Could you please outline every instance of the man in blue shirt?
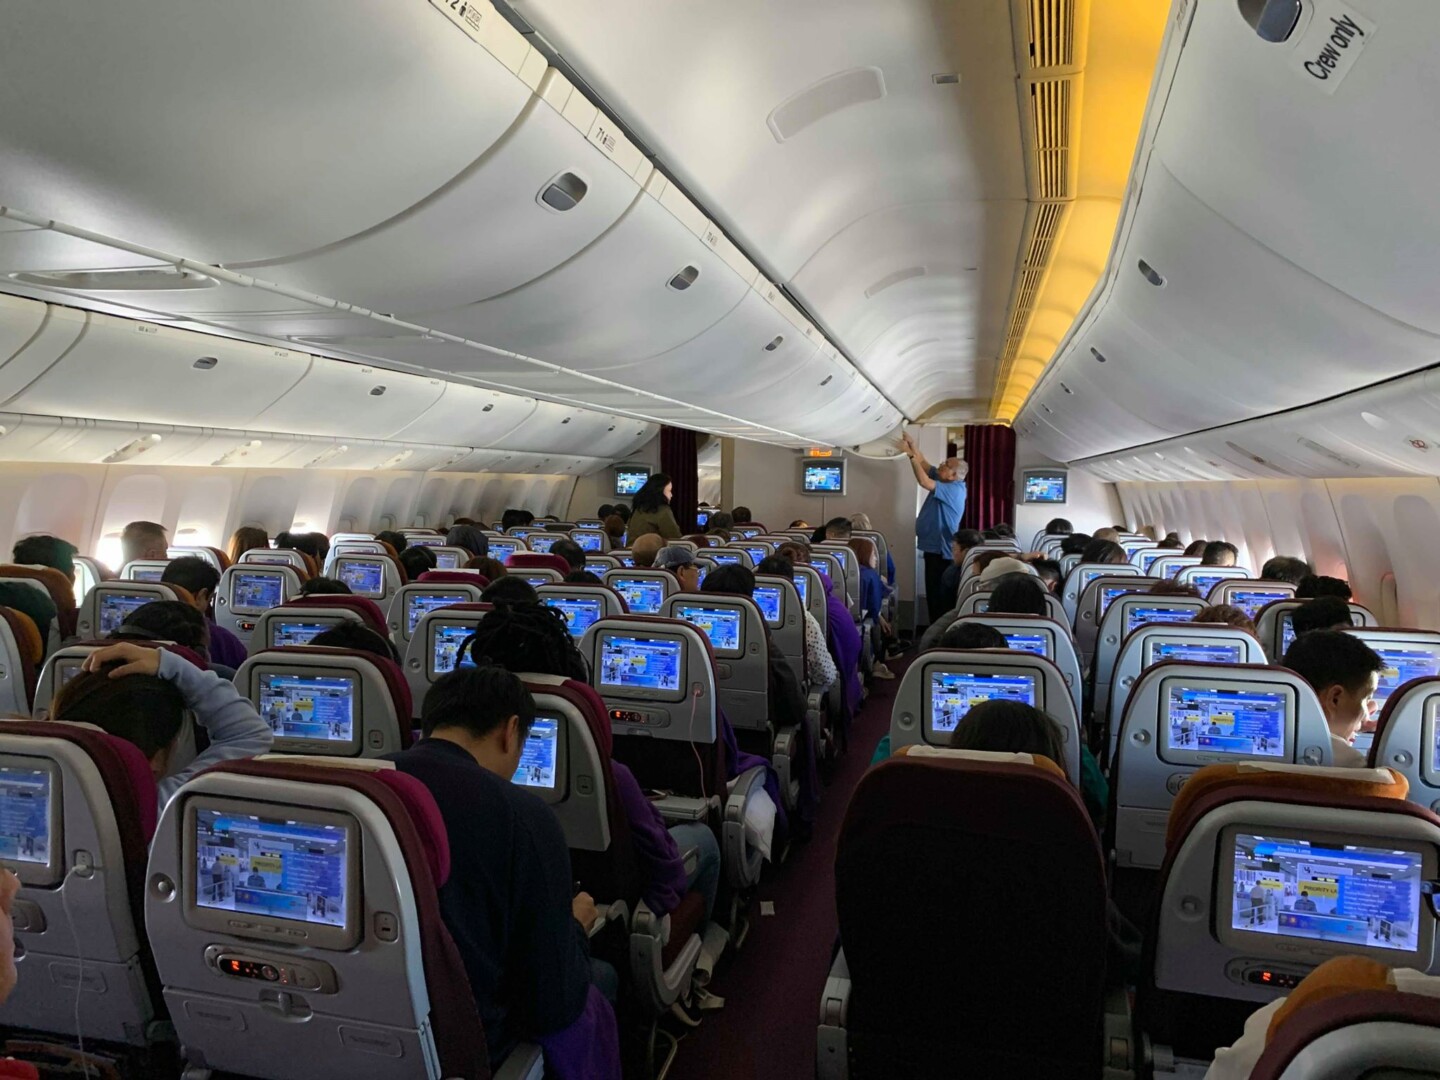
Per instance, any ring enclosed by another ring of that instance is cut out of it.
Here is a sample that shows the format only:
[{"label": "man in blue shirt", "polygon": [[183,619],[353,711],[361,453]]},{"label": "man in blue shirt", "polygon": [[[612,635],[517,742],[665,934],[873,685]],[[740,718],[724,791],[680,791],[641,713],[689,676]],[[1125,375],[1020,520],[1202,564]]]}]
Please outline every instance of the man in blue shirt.
[{"label": "man in blue shirt", "polygon": [[951,542],[959,528],[966,500],[968,465],[957,457],[950,457],[938,466],[931,466],[919,451],[911,437],[905,433],[900,443],[910,460],[916,481],[928,494],[916,519],[916,541],[924,560],[927,605],[929,609],[929,621],[933,623],[944,614],[942,577],[952,561]]}]

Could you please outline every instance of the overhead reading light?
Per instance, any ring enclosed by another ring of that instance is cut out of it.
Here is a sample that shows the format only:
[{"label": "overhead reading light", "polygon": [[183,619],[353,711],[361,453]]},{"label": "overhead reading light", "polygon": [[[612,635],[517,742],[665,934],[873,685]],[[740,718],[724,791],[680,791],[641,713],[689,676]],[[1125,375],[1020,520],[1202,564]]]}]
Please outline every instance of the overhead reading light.
[{"label": "overhead reading light", "polygon": [[764,351],[771,352],[776,351],[784,341],[784,335],[778,335],[764,346]]},{"label": "overhead reading light", "polygon": [[110,464],[123,462],[134,458],[147,451],[156,445],[162,440],[162,436],[156,432],[137,438],[119,448],[106,457],[102,459],[102,463]]},{"label": "overhead reading light", "polygon": [[412,449],[408,449],[398,453],[379,465],[377,469],[383,470],[395,468],[412,456],[415,451]]},{"label": "overhead reading light", "polygon": [[193,362],[192,367],[199,370],[212,370],[218,366],[218,358],[211,356],[205,356],[197,359]]},{"label": "overhead reading light", "polygon": [[1279,43],[1287,40],[1296,27],[1302,11],[1302,0],[1237,0],[1240,14],[1262,40],[1272,43]]},{"label": "overhead reading light", "polygon": [[182,291],[217,287],[218,282],[205,275],[171,266],[110,270],[55,271],[18,272],[9,275],[11,279],[20,283],[39,287],[75,291]]},{"label": "overhead reading light", "polygon": [[369,395],[378,397],[382,396],[386,393],[387,387],[384,385],[378,385],[369,390]]},{"label": "overhead reading light", "polygon": [[1140,272],[1151,285],[1157,287],[1163,287],[1167,280],[1160,274],[1149,264],[1144,259],[1140,259],[1137,264]]},{"label": "overhead reading light", "polygon": [[306,463],[305,467],[307,468],[319,466],[348,451],[348,445],[340,444],[328,448],[312,460]]},{"label": "overhead reading light", "polygon": [[1090,351],[1095,360],[1100,363],[1107,363],[1107,358],[1096,348],[1091,346]]},{"label": "overhead reading light", "polygon": [[554,212],[561,213],[570,211],[582,201],[588,192],[588,184],[573,172],[565,172],[555,178],[538,193],[537,200],[540,204]]},{"label": "overhead reading light", "polygon": [[214,467],[226,466],[244,458],[253,450],[258,449],[262,444],[262,440],[254,439],[240,444],[210,464]]},{"label": "overhead reading light", "polygon": [[696,281],[700,273],[699,268],[693,265],[687,265],[669,280],[667,287],[677,292],[686,290]]}]

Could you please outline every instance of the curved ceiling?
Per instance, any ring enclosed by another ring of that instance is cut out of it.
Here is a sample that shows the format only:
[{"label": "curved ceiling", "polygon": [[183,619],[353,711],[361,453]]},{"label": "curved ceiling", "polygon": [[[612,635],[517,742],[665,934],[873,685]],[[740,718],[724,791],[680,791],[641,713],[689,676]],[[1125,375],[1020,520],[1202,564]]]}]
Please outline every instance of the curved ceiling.
[{"label": "curved ceiling", "polygon": [[[1434,367],[1440,359],[1440,269],[1435,262],[1434,172],[1440,161],[1440,128],[1421,122],[1440,95],[1440,75],[1429,61],[1428,46],[1440,36],[1440,4],[1349,0],[1345,5],[1308,5],[1288,42],[1266,43],[1251,30],[1234,2],[1176,4],[1117,238],[1102,283],[1016,420],[1017,430],[1057,460],[1101,460],[1108,478],[1218,479],[1233,475],[1353,475],[1357,469],[1423,471],[1434,434],[1414,415],[1381,437],[1369,421],[1348,434],[1370,393],[1397,407],[1381,382]],[[1332,79],[1320,83],[1303,65],[1335,31],[1328,18],[1349,11],[1369,24]],[[1302,413],[1286,413],[1328,399],[1336,403]],[[1141,259],[1158,275],[1146,279]]]}]

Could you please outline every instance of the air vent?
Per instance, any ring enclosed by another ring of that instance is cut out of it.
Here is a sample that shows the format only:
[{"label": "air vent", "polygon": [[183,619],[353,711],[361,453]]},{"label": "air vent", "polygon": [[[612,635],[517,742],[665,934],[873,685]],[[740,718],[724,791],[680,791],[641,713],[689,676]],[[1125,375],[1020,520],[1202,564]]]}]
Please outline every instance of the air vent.
[{"label": "air vent", "polygon": [[1065,383],[1061,382],[1059,385],[1063,392],[1068,395],[1073,395],[1074,392]]},{"label": "air vent", "polygon": [[382,396],[386,393],[387,387],[384,385],[378,385],[371,388],[368,395],[377,397]]},{"label": "air vent", "polygon": [[1159,273],[1144,259],[1140,259],[1137,264],[1139,271],[1149,284],[1156,287],[1163,287],[1167,280]]},{"label": "air vent", "polygon": [[1048,264],[1067,209],[1063,204],[1048,203],[1039,205],[1035,218],[1033,230],[1027,241],[1023,262],[1025,266],[1040,269],[1045,268]]},{"label": "air vent", "polygon": [[864,67],[829,76],[796,93],[776,107],[768,116],[766,123],[776,141],[781,144],[823,118],[848,107],[883,98],[886,92],[883,74],[879,68]]},{"label": "air vent", "polygon": [[571,417],[566,417],[561,420],[562,425],[571,423]]},{"label": "air vent", "polygon": [[1058,79],[1031,84],[1031,102],[1036,144],[1036,166],[1038,194],[1039,199],[1063,199],[1069,197],[1070,118],[1071,114],[1071,79]]},{"label": "air vent", "polygon": [[1302,11],[1302,0],[1237,0],[1240,14],[1262,40],[1272,43],[1286,42],[1295,29]]},{"label": "air vent", "polygon": [[22,272],[9,275],[13,281],[38,287],[76,291],[184,291],[212,288],[219,284],[214,279],[198,273],[169,266],[121,270],[109,270],[37,272]]},{"label": "air vent", "polygon": [[1098,349],[1092,346],[1090,349],[1090,353],[1097,362],[1102,363],[1106,363],[1107,359],[1105,355],[1101,353]]},{"label": "air vent", "polygon": [[864,291],[867,299],[872,298],[890,287],[911,279],[926,275],[928,271],[925,266],[915,266],[897,271],[877,281]]},{"label": "air vent", "polygon": [[699,268],[693,265],[688,265],[670,279],[667,287],[675,291],[685,291],[695,282],[699,275]]},{"label": "air vent", "polygon": [[494,403],[488,403],[482,407],[481,412],[488,412],[493,411],[494,407]]},{"label": "air vent", "polygon": [[834,377],[833,372],[831,375],[827,375],[825,379],[820,382],[819,386],[823,387],[827,385],[832,381]]},{"label": "air vent", "polygon": [[212,370],[217,367],[219,362],[216,357],[208,356],[196,359],[191,366],[198,370]]},{"label": "air vent", "polygon": [[1075,0],[1029,0],[1028,20],[1030,37],[1029,46],[1030,65],[1034,69],[1073,66],[1075,50]]},{"label": "air vent", "polygon": [[571,210],[583,200],[588,191],[588,184],[577,175],[571,172],[566,172],[557,177],[541,190],[537,198],[541,204],[553,211],[563,213]]},{"label": "air vent", "polygon": [[766,352],[775,352],[783,343],[784,339],[784,335],[778,335],[763,347]]}]

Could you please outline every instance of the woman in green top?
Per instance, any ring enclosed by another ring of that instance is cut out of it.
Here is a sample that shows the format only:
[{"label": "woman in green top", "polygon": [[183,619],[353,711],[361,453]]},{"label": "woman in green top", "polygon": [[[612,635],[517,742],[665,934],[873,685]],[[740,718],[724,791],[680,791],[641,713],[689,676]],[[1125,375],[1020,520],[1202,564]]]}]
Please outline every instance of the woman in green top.
[{"label": "woman in green top", "polygon": [[679,539],[682,534],[669,505],[672,489],[671,477],[663,473],[656,473],[651,475],[639,491],[634,495],[626,540],[627,546],[633,545],[638,538],[656,532],[665,540]]}]

